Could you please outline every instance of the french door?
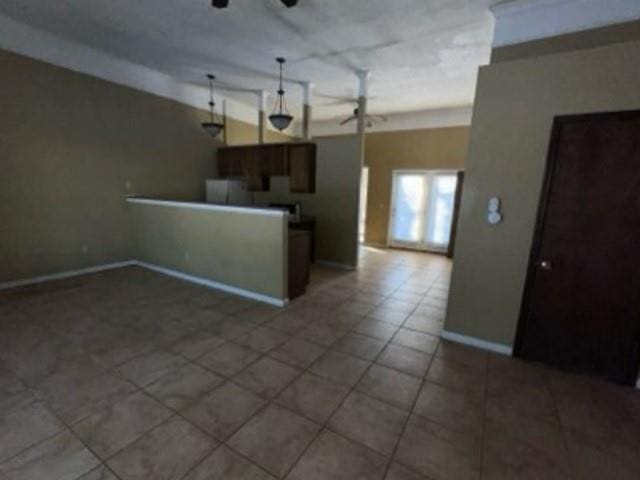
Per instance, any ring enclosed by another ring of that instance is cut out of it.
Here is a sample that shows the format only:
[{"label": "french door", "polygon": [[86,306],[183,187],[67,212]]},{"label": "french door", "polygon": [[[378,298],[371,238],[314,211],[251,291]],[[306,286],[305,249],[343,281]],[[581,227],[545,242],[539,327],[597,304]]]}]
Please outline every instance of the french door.
[{"label": "french door", "polygon": [[396,170],[393,174],[391,213],[389,232],[389,242],[391,246],[441,252],[447,252],[449,245],[454,214],[455,198],[457,183],[457,171],[418,171]]}]

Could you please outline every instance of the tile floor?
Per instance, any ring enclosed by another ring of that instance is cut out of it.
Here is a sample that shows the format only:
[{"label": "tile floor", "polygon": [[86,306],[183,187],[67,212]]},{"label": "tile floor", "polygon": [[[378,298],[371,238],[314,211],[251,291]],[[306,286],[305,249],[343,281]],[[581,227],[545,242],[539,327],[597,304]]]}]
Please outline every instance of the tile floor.
[{"label": "tile floor", "polygon": [[13,291],[0,296],[0,480],[134,480],[293,479],[298,480],[357,479],[419,480],[498,479],[640,479],[640,394],[634,391],[440,341],[450,273],[450,262],[439,256],[365,248],[360,269],[354,273],[317,269],[310,292],[286,309],[273,308],[132,267]]}]

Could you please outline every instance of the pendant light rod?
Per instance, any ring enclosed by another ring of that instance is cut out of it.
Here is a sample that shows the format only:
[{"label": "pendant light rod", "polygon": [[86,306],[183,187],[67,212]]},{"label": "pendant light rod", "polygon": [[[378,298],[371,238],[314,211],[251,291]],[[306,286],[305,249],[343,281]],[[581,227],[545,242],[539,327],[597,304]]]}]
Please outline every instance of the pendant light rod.
[{"label": "pendant light rod", "polygon": [[215,105],[213,93],[213,81],[215,80],[215,76],[212,74],[207,74],[207,78],[209,79],[209,85],[210,97],[209,102],[211,119],[211,123],[215,122],[214,121],[214,109]]},{"label": "pendant light rod", "polygon": [[279,88],[278,92],[279,98],[279,113],[282,113],[283,104],[283,100],[285,92],[283,88],[283,66],[286,61],[284,57],[277,57],[276,60],[279,64]]},{"label": "pendant light rod", "polygon": [[215,138],[224,128],[224,124],[215,121],[215,107],[213,87],[213,82],[216,77],[212,74],[206,74],[209,81],[209,91],[210,95],[208,104],[210,109],[210,122],[203,122],[201,126],[210,135]]}]

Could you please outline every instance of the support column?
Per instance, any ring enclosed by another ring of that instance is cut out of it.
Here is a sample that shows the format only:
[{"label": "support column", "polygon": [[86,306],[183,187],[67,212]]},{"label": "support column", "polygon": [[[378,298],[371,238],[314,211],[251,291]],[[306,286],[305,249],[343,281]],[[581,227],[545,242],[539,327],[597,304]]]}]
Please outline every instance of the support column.
[{"label": "support column", "polygon": [[265,112],[266,106],[266,92],[261,90],[258,94],[258,143],[263,145],[265,138],[265,134],[266,122],[265,124],[266,116]]},{"label": "support column", "polygon": [[227,103],[226,99],[222,99],[222,119],[223,129],[222,134],[223,136],[222,141],[224,145],[227,145],[228,134],[227,109]]},{"label": "support column", "polygon": [[312,104],[313,84],[307,81],[308,82],[301,82],[303,89],[303,111],[302,132],[302,136],[305,141],[310,141],[311,139],[310,125],[312,116]]},{"label": "support column", "polygon": [[368,92],[369,70],[358,70],[356,74],[359,80],[358,107],[357,130],[358,135],[364,136],[366,125],[367,100]]},{"label": "support column", "polygon": [[[359,225],[360,221],[361,181],[362,170],[364,165],[365,151],[365,137],[368,90],[369,76],[369,71],[365,70],[359,70],[355,72],[359,80],[358,99],[357,132],[357,136],[360,143],[359,174],[357,178],[357,210],[358,208],[355,239],[354,239],[356,251],[359,251]],[[359,254],[356,257],[356,269],[359,262]]]}]

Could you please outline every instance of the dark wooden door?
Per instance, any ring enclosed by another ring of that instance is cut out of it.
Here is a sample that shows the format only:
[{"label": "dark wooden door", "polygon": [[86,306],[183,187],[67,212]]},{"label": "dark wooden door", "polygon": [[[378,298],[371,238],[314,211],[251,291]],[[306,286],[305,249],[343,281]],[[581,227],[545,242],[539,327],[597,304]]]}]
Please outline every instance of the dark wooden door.
[{"label": "dark wooden door", "polygon": [[590,373],[622,383],[635,384],[640,361],[640,111],[559,117],[555,120],[530,263],[516,348],[517,355],[576,371]]}]

